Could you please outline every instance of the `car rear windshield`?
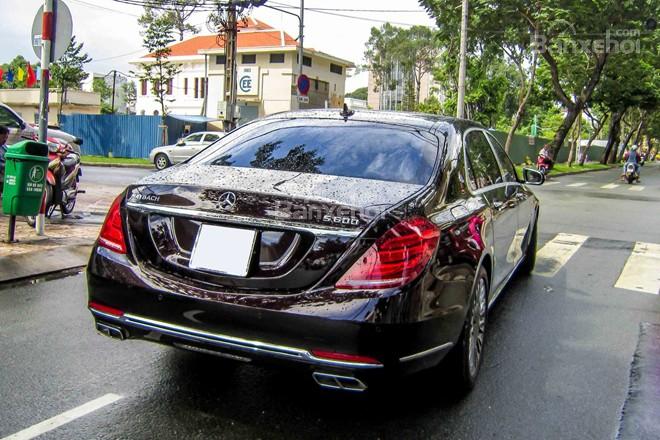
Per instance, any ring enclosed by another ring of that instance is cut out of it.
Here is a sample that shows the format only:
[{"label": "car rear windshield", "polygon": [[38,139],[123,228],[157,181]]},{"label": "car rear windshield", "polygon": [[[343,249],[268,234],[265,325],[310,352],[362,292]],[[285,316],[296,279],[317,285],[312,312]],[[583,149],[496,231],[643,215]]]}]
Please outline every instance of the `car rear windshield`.
[{"label": "car rear windshield", "polygon": [[340,176],[418,184],[426,184],[431,177],[438,152],[439,139],[426,130],[388,124],[342,121],[304,120],[270,121],[265,120],[246,126],[231,133],[200,155],[192,159],[190,163],[200,163],[219,166],[246,167]]}]

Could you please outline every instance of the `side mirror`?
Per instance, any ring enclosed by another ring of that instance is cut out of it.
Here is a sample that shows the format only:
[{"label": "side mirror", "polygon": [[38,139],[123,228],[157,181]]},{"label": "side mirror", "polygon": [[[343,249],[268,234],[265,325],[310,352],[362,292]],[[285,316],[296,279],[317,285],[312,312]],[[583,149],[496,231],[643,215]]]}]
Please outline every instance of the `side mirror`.
[{"label": "side mirror", "polygon": [[186,144],[186,142],[182,140],[181,140],[175,145],[180,146],[185,146]]},{"label": "side mirror", "polygon": [[545,175],[541,172],[537,170],[529,168],[523,168],[523,179],[525,184],[534,185],[542,185],[545,180]]}]

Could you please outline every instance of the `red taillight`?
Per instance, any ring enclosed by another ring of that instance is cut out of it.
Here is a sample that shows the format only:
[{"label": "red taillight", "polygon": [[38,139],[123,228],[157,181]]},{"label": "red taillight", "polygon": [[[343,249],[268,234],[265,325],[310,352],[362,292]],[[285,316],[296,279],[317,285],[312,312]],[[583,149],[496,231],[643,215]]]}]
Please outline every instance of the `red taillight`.
[{"label": "red taillight", "polygon": [[436,249],[440,233],[436,226],[429,221],[421,217],[414,217],[407,220],[401,221],[379,238],[336,284],[338,289],[381,289],[402,286],[418,277],[431,258]]},{"label": "red taillight", "polygon": [[115,316],[120,317],[124,315],[124,312],[118,309],[113,308],[102,304],[91,301],[88,304],[89,308],[96,310],[100,312]]},{"label": "red taillight", "polygon": [[100,232],[98,240],[98,244],[115,252],[123,254],[126,254],[126,248],[123,230],[120,210],[120,206],[123,195],[120,195],[113,201]]},{"label": "red taillight", "polygon": [[373,358],[365,356],[349,354],[319,350],[311,350],[312,355],[318,358],[337,361],[346,362],[369,364],[379,365],[381,363],[379,361]]}]

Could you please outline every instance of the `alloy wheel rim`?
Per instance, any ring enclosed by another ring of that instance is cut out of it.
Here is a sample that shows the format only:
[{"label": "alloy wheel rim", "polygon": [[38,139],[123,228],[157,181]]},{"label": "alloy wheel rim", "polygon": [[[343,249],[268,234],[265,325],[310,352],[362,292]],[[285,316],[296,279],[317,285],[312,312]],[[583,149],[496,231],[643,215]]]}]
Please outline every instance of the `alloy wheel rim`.
[{"label": "alloy wheel rim", "polygon": [[481,278],[478,283],[477,290],[474,295],[472,307],[473,311],[469,325],[470,325],[468,333],[469,342],[468,353],[468,363],[470,375],[474,377],[478,369],[482,353],[485,333],[486,315],[486,282],[484,278]]},{"label": "alloy wheel rim", "polygon": [[160,169],[162,169],[166,167],[166,162],[164,157],[161,156],[157,158],[157,167]]}]

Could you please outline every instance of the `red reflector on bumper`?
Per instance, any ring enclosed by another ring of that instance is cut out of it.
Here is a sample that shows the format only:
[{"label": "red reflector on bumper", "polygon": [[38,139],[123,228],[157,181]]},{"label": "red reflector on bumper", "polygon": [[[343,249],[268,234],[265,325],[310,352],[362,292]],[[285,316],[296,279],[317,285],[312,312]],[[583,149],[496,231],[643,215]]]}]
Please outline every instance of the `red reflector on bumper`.
[{"label": "red reflector on bumper", "polygon": [[347,362],[367,364],[371,364],[380,365],[381,363],[377,360],[373,358],[365,356],[350,354],[341,353],[318,350],[311,350],[312,355],[318,358],[343,362]]},{"label": "red reflector on bumper", "polygon": [[120,317],[124,315],[124,312],[118,309],[113,308],[105,305],[90,301],[88,305],[89,308],[96,310],[103,313],[115,316]]}]

